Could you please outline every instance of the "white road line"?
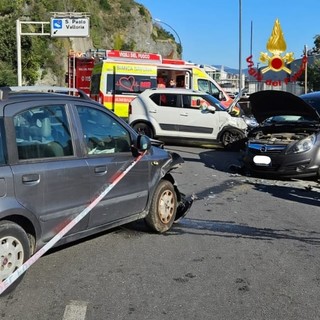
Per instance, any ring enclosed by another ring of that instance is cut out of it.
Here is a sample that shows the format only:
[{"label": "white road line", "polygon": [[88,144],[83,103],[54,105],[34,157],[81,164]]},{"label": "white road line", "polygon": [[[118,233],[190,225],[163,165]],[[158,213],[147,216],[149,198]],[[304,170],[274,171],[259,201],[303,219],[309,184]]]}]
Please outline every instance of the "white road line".
[{"label": "white road line", "polygon": [[63,316],[63,320],[85,320],[87,307],[87,303],[83,301],[70,301],[70,303],[66,306],[65,311]]}]

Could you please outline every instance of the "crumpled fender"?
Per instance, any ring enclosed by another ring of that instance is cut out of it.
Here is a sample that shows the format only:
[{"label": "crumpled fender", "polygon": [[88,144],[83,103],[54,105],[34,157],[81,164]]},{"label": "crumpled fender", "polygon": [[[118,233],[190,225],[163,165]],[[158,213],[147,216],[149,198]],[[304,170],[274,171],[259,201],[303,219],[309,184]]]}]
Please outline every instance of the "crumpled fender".
[{"label": "crumpled fender", "polygon": [[[189,211],[193,203],[193,199],[190,195],[190,197],[186,197],[185,194],[181,193],[176,185],[174,185],[174,186],[178,201],[178,206],[176,212],[176,216],[174,222],[175,223],[176,223],[186,216],[186,215]],[[184,161],[182,157],[177,153],[173,152],[169,152],[171,156],[171,158],[163,167],[163,175],[165,175],[170,171],[173,169],[178,168]]]},{"label": "crumpled fender", "polygon": [[177,208],[176,215],[174,222],[175,223],[179,222],[182,218],[186,216],[186,215],[189,211],[193,203],[193,199],[191,196],[187,198],[184,194],[180,193],[181,199],[179,204]]},{"label": "crumpled fender", "polygon": [[167,152],[170,154],[170,158],[163,164],[161,171],[162,177],[164,176],[172,170],[179,167],[184,161],[182,157],[178,154],[174,152]]},{"label": "crumpled fender", "polygon": [[182,157],[177,153],[173,152],[170,152],[170,153],[172,157],[171,167],[173,168],[177,168],[178,167],[183,163],[184,163],[184,161]]}]

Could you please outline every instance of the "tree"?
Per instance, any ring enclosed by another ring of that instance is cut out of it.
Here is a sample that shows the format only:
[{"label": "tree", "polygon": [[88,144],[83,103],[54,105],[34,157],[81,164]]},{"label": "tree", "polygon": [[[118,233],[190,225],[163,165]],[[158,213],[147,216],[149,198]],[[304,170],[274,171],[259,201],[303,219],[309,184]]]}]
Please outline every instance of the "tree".
[{"label": "tree", "polygon": [[[314,44],[315,46],[307,52],[308,59],[307,72],[307,88],[308,92],[313,91],[320,91],[320,35],[316,35],[314,38]],[[304,73],[298,80],[299,85],[304,87],[305,85],[305,78]]]},{"label": "tree", "polygon": [[320,48],[320,35],[317,35],[314,37],[315,41],[314,39],[315,48],[319,50]]},{"label": "tree", "polygon": [[[320,58],[317,58],[313,57],[313,61],[312,63],[308,63],[307,68],[307,88],[308,92],[313,91],[320,91]],[[304,73],[299,77],[298,81],[299,85],[303,87],[305,86],[305,77]]]},{"label": "tree", "polygon": [[308,91],[319,91],[320,89],[320,59],[318,58],[319,59],[315,59],[313,64],[308,65],[307,76],[307,83]]},{"label": "tree", "polygon": [[17,85],[17,76],[15,70],[13,70],[10,64],[4,62],[0,62],[0,87],[3,86],[12,86]]}]

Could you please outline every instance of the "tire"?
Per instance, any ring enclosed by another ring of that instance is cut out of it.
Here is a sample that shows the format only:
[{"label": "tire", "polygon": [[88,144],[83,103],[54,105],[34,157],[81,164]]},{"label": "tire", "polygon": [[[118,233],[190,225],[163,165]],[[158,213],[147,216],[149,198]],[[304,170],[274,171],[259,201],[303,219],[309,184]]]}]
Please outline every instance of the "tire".
[{"label": "tire", "polygon": [[[30,243],[27,235],[25,231],[18,225],[10,221],[0,221],[0,281],[4,281],[8,277],[26,261],[30,258]],[[23,277],[24,273],[4,291],[1,295],[2,296],[6,295],[13,291],[21,281]]]},{"label": "tire", "polygon": [[223,145],[226,149],[234,150],[235,149],[240,149],[243,142],[245,138],[245,134],[242,132],[238,130],[232,129],[227,129],[223,134],[221,138],[221,141]]},{"label": "tire", "polygon": [[151,138],[151,139],[154,138],[154,134],[153,130],[150,125],[149,125],[146,123],[139,122],[141,123],[136,123],[133,127],[134,130],[138,133],[143,134]]},{"label": "tire", "polygon": [[151,204],[149,212],[145,219],[146,222],[151,229],[159,233],[164,233],[170,229],[175,219],[177,207],[177,197],[175,192],[174,187],[170,182],[166,180],[161,180],[154,193]]}]

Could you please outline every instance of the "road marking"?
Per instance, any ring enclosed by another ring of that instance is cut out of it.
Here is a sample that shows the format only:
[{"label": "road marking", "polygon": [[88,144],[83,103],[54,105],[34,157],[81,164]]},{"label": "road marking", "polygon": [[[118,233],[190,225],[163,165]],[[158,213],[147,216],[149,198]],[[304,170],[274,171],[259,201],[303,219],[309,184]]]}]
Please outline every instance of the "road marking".
[{"label": "road marking", "polygon": [[70,301],[70,303],[66,306],[65,311],[63,316],[63,320],[85,320],[87,307],[87,303],[83,301]]}]

